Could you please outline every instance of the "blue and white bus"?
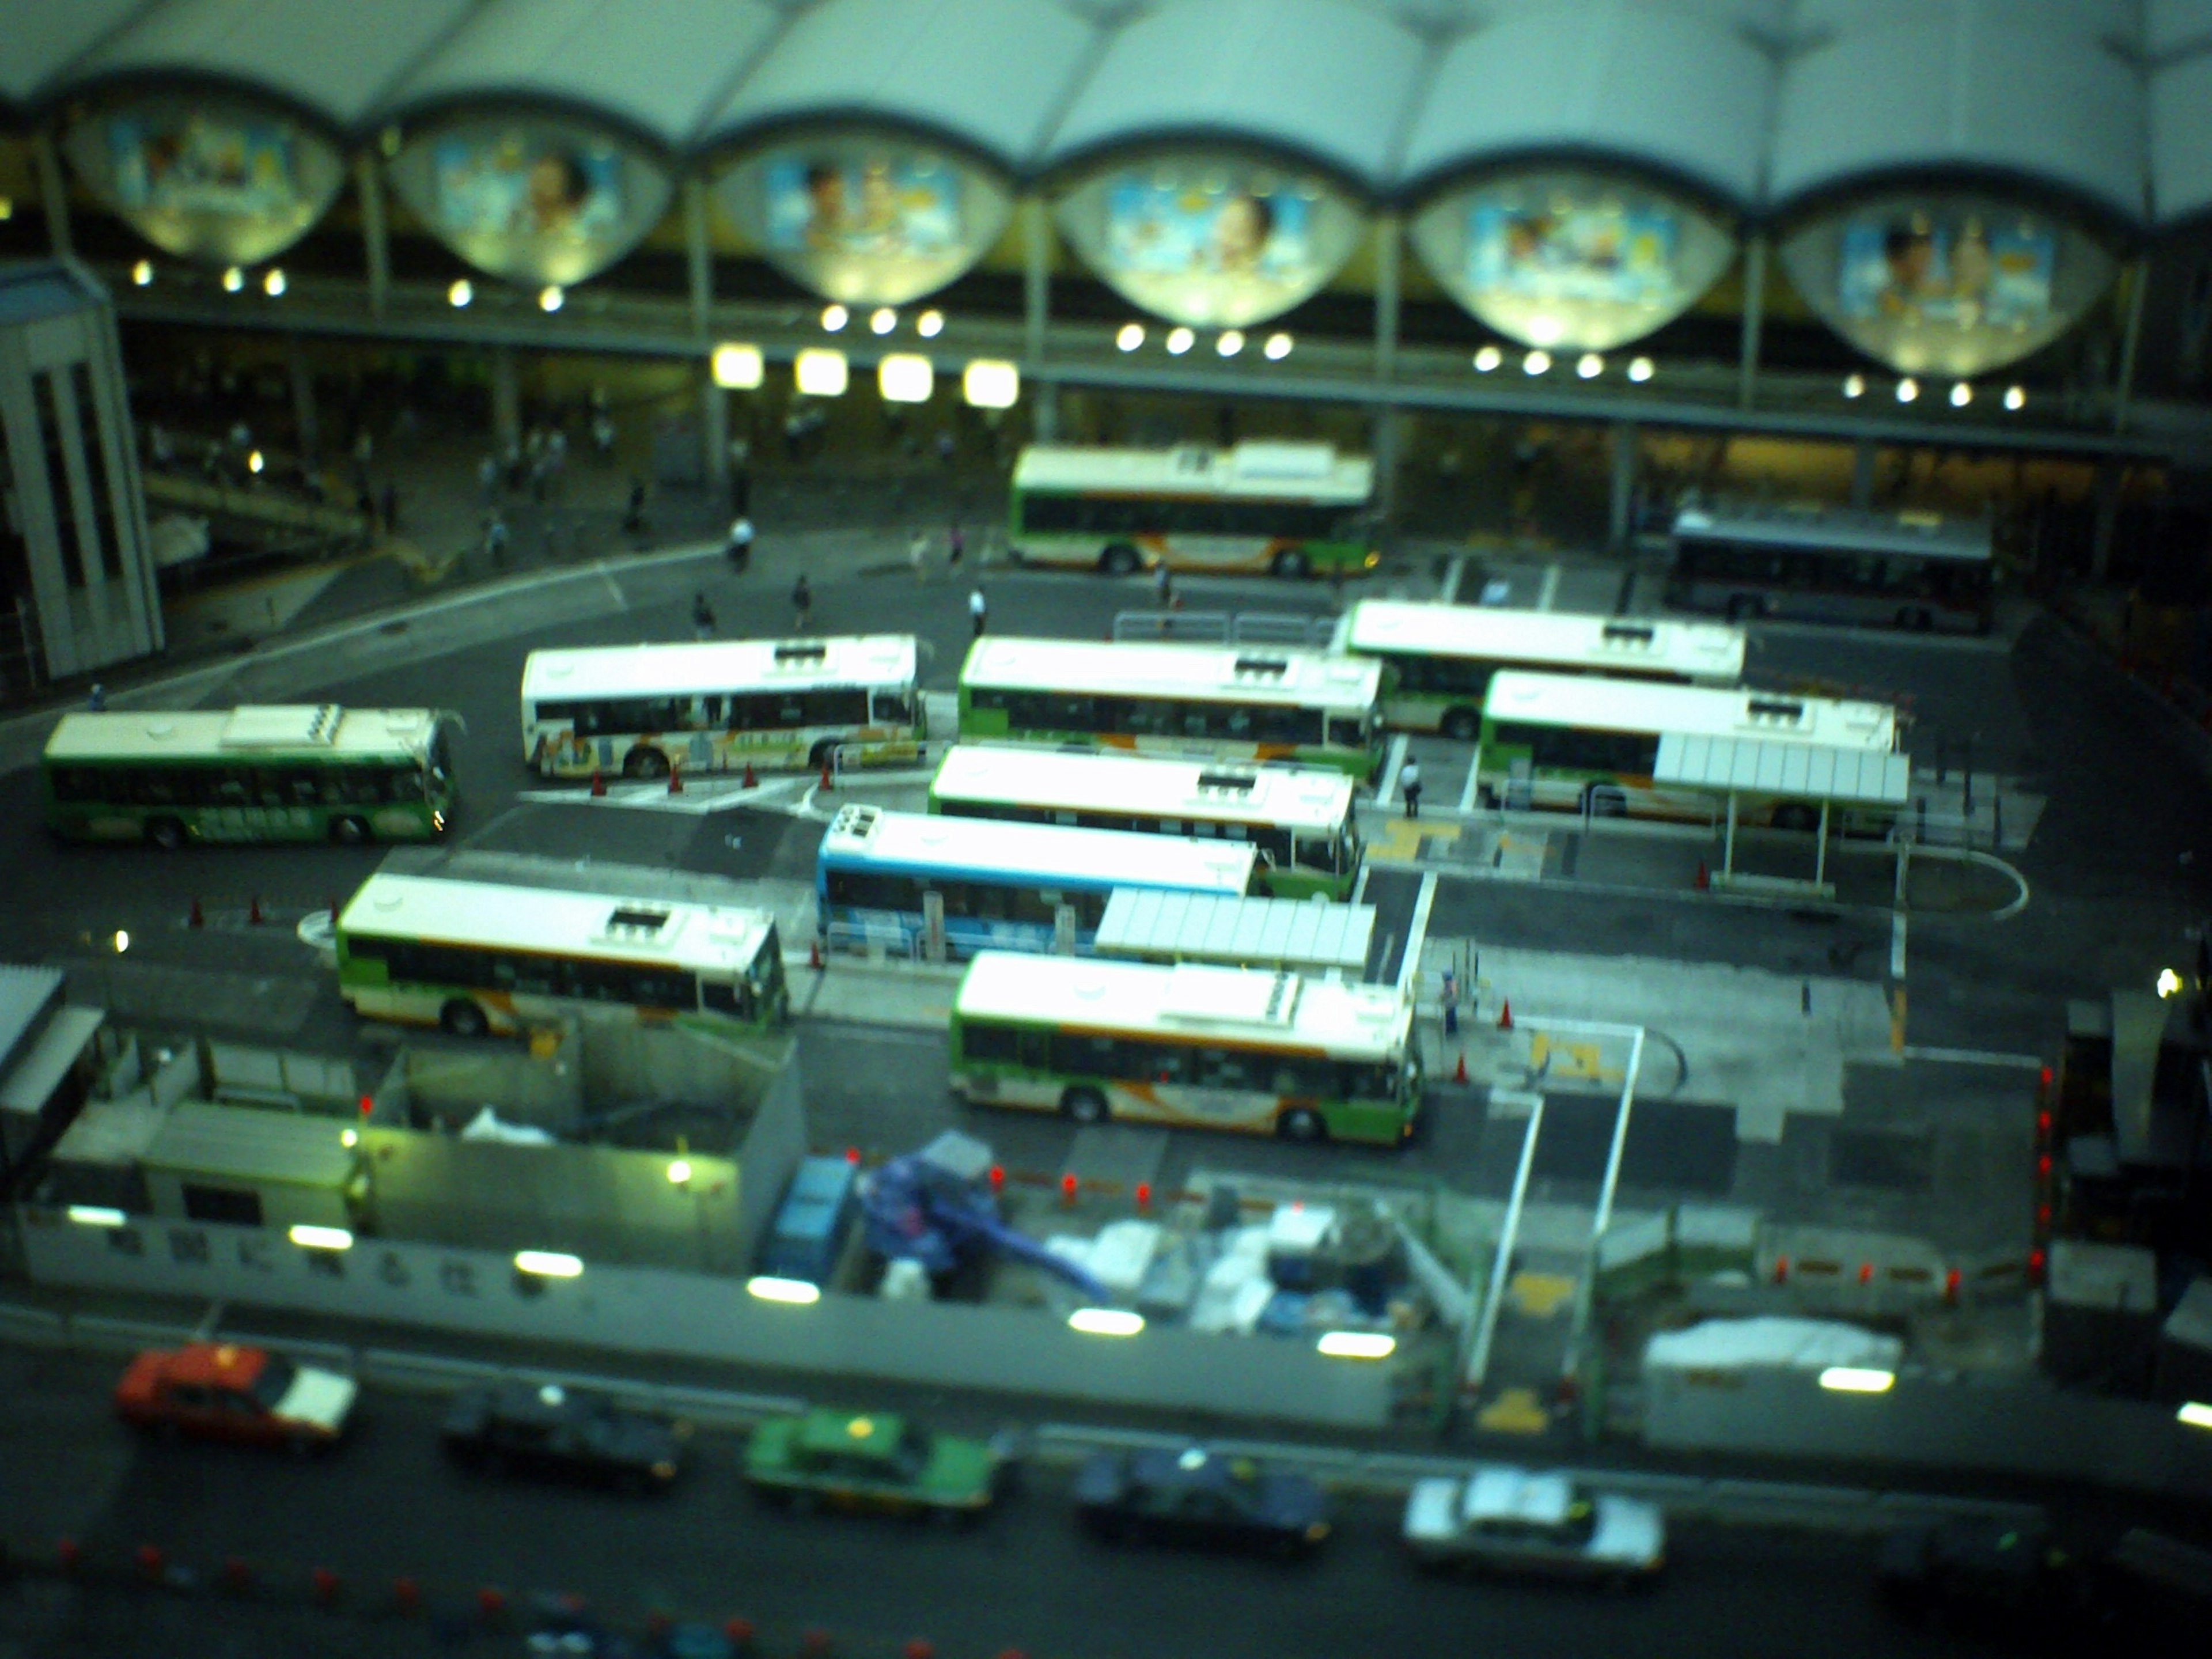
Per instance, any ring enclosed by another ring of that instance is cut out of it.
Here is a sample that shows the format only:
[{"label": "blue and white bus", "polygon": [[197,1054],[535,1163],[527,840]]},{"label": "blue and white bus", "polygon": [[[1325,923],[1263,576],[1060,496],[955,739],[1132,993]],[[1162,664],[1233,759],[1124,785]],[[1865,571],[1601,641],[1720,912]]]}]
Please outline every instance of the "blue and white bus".
[{"label": "blue and white bus", "polygon": [[817,858],[818,925],[830,948],[920,957],[929,953],[934,930],[940,928],[946,956],[963,958],[985,949],[1088,953],[1113,890],[1139,888],[1240,897],[1258,890],[1258,853],[1249,843],[896,811],[860,804],[842,807],[823,840]]}]

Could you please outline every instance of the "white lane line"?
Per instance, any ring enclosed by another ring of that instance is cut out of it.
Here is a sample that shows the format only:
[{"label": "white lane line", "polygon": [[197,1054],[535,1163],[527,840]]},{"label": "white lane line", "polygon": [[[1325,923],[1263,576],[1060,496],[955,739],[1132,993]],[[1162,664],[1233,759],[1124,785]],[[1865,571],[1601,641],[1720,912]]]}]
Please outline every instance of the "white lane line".
[{"label": "white lane line", "polygon": [[1455,556],[1449,560],[1438,596],[1443,603],[1455,603],[1466,565],[1465,556]]},{"label": "white lane line", "polygon": [[623,609],[627,609],[627,599],[622,588],[616,581],[611,572],[603,564],[599,573],[604,583],[612,596],[617,606]]},{"label": "white lane line", "polygon": [[1900,1052],[1907,1060],[2020,1069],[2039,1070],[2045,1062],[2040,1055],[1980,1050],[1905,1045]]},{"label": "white lane line", "polygon": [[1481,748],[1478,740],[1470,757],[1467,778],[1458,804],[1458,811],[1463,815],[1471,814],[1474,811],[1479,780]]},{"label": "white lane line", "polygon": [[1561,574],[1561,566],[1555,562],[1547,568],[1535,608],[1547,612],[1553,608]]},{"label": "white lane line", "polygon": [[1364,902],[1364,893],[1373,866],[1363,858],[1358,877],[1348,902],[1356,905]]},{"label": "white lane line", "polygon": [[1406,761],[1409,741],[1408,736],[1401,732],[1394,738],[1386,758],[1383,778],[1378,787],[1376,799],[1377,805],[1387,807],[1390,805],[1396,793],[1399,774]]},{"label": "white lane line", "polygon": [[1906,956],[1907,920],[1904,912],[1893,912],[1890,963],[1890,975],[1893,981],[1903,981],[1906,975]]},{"label": "white lane line", "polygon": [[1409,927],[1398,982],[1398,989],[1402,994],[1418,975],[1420,954],[1437,889],[1437,876],[1433,872],[1424,876]]}]

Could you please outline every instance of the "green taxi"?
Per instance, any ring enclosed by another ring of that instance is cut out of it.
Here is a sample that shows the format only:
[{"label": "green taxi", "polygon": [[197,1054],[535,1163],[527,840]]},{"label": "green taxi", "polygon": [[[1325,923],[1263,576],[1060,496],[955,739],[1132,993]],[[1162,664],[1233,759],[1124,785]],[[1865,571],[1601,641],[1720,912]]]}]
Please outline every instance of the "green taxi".
[{"label": "green taxi", "polygon": [[799,1414],[769,1419],[754,1430],[745,1450],[745,1478],[756,1494],[772,1503],[810,1509],[818,1506],[963,1519],[980,1516],[997,1498],[1015,1453],[1012,1439],[1003,1434],[988,1442],[933,1432],[897,1414],[816,1408]]}]

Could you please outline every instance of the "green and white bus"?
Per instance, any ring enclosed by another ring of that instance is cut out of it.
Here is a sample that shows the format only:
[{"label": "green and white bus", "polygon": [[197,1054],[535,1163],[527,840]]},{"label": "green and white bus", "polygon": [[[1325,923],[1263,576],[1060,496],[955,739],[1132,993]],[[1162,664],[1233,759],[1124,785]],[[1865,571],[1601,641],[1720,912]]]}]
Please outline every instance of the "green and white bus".
[{"label": "green and white bus", "polygon": [[1244,842],[1261,854],[1260,887],[1273,897],[1347,899],[1356,881],[1363,849],[1354,813],[1355,783],[1342,773],[1330,770],[1210,764],[1201,762],[1121,756],[1032,751],[1009,746],[961,744],[948,750],[930,787],[929,810],[933,813]]},{"label": "green and white bus", "polygon": [[248,705],[227,710],[73,713],[63,717],[46,745],[42,761],[47,826],[57,836],[73,841],[146,843],[172,850],[190,842],[227,842],[408,841],[434,838],[445,833],[459,808],[450,748],[458,718],[430,709],[346,709],[335,705]]},{"label": "green and white bus", "polygon": [[769,912],[437,878],[378,873],[363,884],[337,920],[336,941],[340,995],[362,1016],[443,1028],[458,1035],[514,1034],[576,1010],[613,1006],[631,1010],[641,1022],[682,1024],[709,1032],[742,1034],[783,1022],[789,1005],[777,928]]},{"label": "green and white bus", "polygon": [[1270,574],[1290,579],[1362,574],[1377,566],[1373,465],[1367,458],[1340,455],[1329,444],[1251,441],[1225,450],[1190,446],[1158,449],[1036,446],[1018,457],[1011,489],[1009,554],[1017,562],[1096,569],[1119,575],[1163,564],[1177,572]]},{"label": "green and white bus", "polygon": [[521,685],[522,750],[525,762],[545,776],[587,777],[599,773],[657,780],[678,767],[687,772],[823,766],[840,750],[845,763],[864,765],[915,760],[927,729],[916,683],[917,644],[913,635],[870,636],[691,642],[532,651],[526,660]]},{"label": "green and white bus", "polygon": [[958,696],[958,735],[967,741],[1025,743],[1231,762],[1267,762],[1334,769],[1370,781],[1380,770],[1384,750],[1379,710],[1382,665],[1312,650],[1165,643],[1103,643],[1068,640],[987,637],[975,642],[962,667]]},{"label": "green and white bus", "polygon": [[1081,1125],[1116,1118],[1260,1133],[1308,1142],[1334,1139],[1398,1146],[1413,1134],[1423,1098],[1423,1071],[1409,1001],[1393,988],[1306,978],[1297,974],[1187,963],[1170,965],[984,952],[968,969],[949,1026],[952,1089],[969,1103],[1057,1111]]},{"label": "green and white bus", "polygon": [[1741,627],[1653,618],[1600,616],[1425,602],[1366,599],[1358,602],[1339,623],[1331,648],[1386,665],[1382,714],[1389,727],[1471,740],[1479,734],[1485,693],[1493,673],[1503,668],[1717,686],[1735,686],[1742,678],[1747,637]]},{"label": "green and white bus", "polygon": [[[1741,689],[1722,690],[1501,671],[1490,682],[1475,765],[1480,800],[1486,806],[1711,822],[1716,804],[1710,792],[1656,784],[1653,777],[1661,737],[1665,735],[1757,739],[1787,744],[1887,754],[1897,747],[1896,709],[1872,702],[1834,700]],[[1819,807],[1801,799],[1750,790],[1738,794],[1741,821],[1786,829],[1814,829],[1819,822]],[[1844,807],[1838,822],[1846,833],[1877,832],[1887,825],[1884,809]]]}]

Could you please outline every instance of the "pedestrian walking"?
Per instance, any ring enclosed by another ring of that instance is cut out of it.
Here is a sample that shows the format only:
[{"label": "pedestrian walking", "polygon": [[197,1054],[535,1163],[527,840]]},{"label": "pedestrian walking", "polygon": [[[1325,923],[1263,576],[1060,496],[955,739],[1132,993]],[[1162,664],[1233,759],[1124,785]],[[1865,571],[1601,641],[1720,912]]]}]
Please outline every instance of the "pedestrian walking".
[{"label": "pedestrian walking", "polygon": [[494,568],[504,568],[508,541],[508,531],[502,516],[495,512],[489,516],[485,528],[484,538],[485,550]]},{"label": "pedestrian walking", "polygon": [[1176,600],[1170,569],[1164,556],[1156,568],[1155,582],[1157,607],[1164,611],[1175,608]]},{"label": "pedestrian walking", "polygon": [[623,529],[633,535],[642,535],[646,530],[647,488],[642,478],[634,477],[631,482],[627,507],[623,520]]},{"label": "pedestrian walking", "polygon": [[918,583],[927,581],[928,541],[925,532],[917,530],[910,539],[908,549],[908,558]]},{"label": "pedestrian walking", "polygon": [[103,684],[94,682],[89,689],[88,696],[88,707],[90,712],[102,712],[106,709],[106,697]]},{"label": "pedestrian walking", "polygon": [[611,458],[616,444],[617,428],[611,416],[603,409],[592,414],[590,425],[591,438],[595,453],[603,460]]},{"label": "pedestrian walking", "polygon": [[703,592],[695,592],[692,608],[692,620],[695,636],[697,640],[705,641],[713,638],[716,630],[716,620],[713,611]]},{"label": "pedestrian walking", "polygon": [[951,527],[948,538],[948,573],[957,576],[962,567],[964,555],[964,535],[961,527],[957,524]]},{"label": "pedestrian walking", "polygon": [[748,568],[755,535],[754,527],[749,518],[740,516],[734,520],[729,529],[726,551],[730,562],[734,569],[741,572]]},{"label": "pedestrian walking", "polygon": [[1423,786],[1420,771],[1417,763],[1410,757],[1401,766],[1398,777],[1400,790],[1405,804],[1405,816],[1409,819],[1418,818],[1419,801]]},{"label": "pedestrian walking", "polygon": [[988,616],[988,600],[981,588],[978,586],[972,590],[969,599],[969,607],[974,637],[981,639],[986,632]]},{"label": "pedestrian walking", "polygon": [[801,574],[796,580],[791,595],[794,613],[794,632],[802,635],[806,632],[811,620],[812,597],[811,587],[805,574]]}]

